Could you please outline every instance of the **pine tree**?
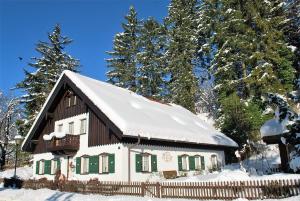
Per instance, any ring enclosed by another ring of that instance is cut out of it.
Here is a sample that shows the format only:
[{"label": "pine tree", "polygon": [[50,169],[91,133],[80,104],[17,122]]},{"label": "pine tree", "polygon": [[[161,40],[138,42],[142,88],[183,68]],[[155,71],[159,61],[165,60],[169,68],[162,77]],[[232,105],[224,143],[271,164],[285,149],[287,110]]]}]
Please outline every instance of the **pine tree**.
[{"label": "pine tree", "polygon": [[[283,4],[278,1],[272,1],[272,2],[260,0],[255,2],[251,1],[224,1],[219,4],[219,10],[215,28],[215,34],[212,41],[216,46],[217,52],[212,63],[211,69],[214,74],[216,85],[215,89],[218,94],[220,104],[222,110],[222,103],[226,102],[228,96],[235,94],[240,98],[245,107],[246,113],[253,113],[249,116],[255,116],[263,111],[265,106],[261,98],[262,95],[269,92],[276,92],[284,94],[293,88],[294,74],[292,63],[292,54],[285,42],[283,33],[282,26],[286,19],[283,14],[282,9]],[[264,123],[262,118],[259,123],[252,118],[248,119],[251,126],[248,131],[249,137],[258,135],[259,124]],[[232,112],[221,110],[220,117],[220,127],[230,132],[222,122],[222,118]],[[240,132],[235,135],[242,135]]]},{"label": "pine tree", "polygon": [[139,39],[139,43],[140,49],[137,55],[138,64],[139,64],[137,79],[138,81],[138,88],[137,92],[142,95],[147,97],[151,97],[157,99],[161,99],[165,96],[166,92],[165,79],[164,81],[166,64],[164,55],[165,51],[166,37],[166,32],[165,28],[152,18],[150,18],[144,22],[141,30],[141,34]]},{"label": "pine tree", "polygon": [[61,35],[61,30],[59,25],[56,25],[53,30],[53,32],[48,34],[49,42],[39,42],[36,47],[36,51],[42,56],[38,57],[33,57],[31,62],[28,65],[36,70],[34,72],[24,69],[25,76],[24,80],[17,84],[16,88],[21,89],[26,93],[21,98],[21,102],[24,103],[26,119],[24,123],[26,128],[25,130],[29,129],[37,115],[48,95],[55,84],[61,73],[65,70],[77,71],[79,65],[79,61],[73,58],[64,51],[64,48],[73,41],[67,37]]},{"label": "pine tree", "polygon": [[286,39],[289,45],[288,47],[291,49],[295,56],[294,59],[293,65],[297,72],[297,76],[299,76],[300,74],[300,0],[286,0],[285,13],[288,19],[283,29],[286,37]]},{"label": "pine tree", "polygon": [[194,73],[195,67],[195,58],[197,45],[196,28],[196,14],[197,0],[172,0],[169,7],[168,16],[166,20],[168,27],[168,39],[169,41],[167,49],[167,54],[168,70],[170,73],[170,77],[169,87],[172,101],[184,107],[193,112],[195,112],[195,98],[197,87],[197,80]]},{"label": "pine tree", "polygon": [[112,58],[106,60],[108,64],[109,71],[107,72],[108,82],[121,87],[126,88],[132,91],[136,92],[137,88],[137,79],[136,81],[137,73],[137,54],[139,51],[139,45],[138,38],[140,34],[140,22],[137,17],[137,13],[132,5],[129,10],[129,14],[125,16],[126,23],[122,23],[123,32],[116,34],[113,44],[113,51],[107,52]]}]

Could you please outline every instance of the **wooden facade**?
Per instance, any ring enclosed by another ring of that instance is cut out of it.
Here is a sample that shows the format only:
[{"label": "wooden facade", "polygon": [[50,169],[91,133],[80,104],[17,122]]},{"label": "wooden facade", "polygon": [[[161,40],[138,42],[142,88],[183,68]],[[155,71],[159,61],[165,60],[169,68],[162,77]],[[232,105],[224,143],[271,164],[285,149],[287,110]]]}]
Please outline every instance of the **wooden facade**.
[{"label": "wooden facade", "polygon": [[120,138],[116,135],[112,128],[108,126],[111,125],[103,120],[103,113],[100,118],[93,110],[75,90],[71,89],[71,87],[65,84],[60,90],[57,94],[56,97],[46,113],[43,119],[39,125],[32,139],[31,147],[33,154],[43,153],[47,152],[47,146],[43,138],[44,135],[54,132],[55,128],[55,121],[61,120],[67,118],[89,112],[89,123],[88,128],[89,132],[88,141],[88,146],[95,146],[100,145],[111,144],[120,142]]},{"label": "wooden facade", "polygon": [[104,121],[100,118],[91,110],[89,110],[89,131],[88,142],[88,146],[94,146],[101,145],[118,143],[120,142],[120,138],[118,138],[114,132],[109,128]]}]

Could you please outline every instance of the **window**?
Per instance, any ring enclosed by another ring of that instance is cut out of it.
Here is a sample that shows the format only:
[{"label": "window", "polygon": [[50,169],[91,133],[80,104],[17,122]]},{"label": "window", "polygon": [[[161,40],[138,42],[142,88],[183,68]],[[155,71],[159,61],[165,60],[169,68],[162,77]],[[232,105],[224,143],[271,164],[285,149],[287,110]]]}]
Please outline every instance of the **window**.
[{"label": "window", "polygon": [[82,119],[80,122],[80,132],[81,134],[86,133],[86,119]]},{"label": "window", "polygon": [[157,155],[155,155],[147,153],[143,153],[141,154],[136,154],[136,172],[157,172]]},{"label": "window", "polygon": [[74,134],[74,122],[70,122],[69,125],[69,134]]},{"label": "window", "polygon": [[71,96],[68,96],[67,99],[67,107],[71,107]]},{"label": "window", "polygon": [[109,173],[109,159],[108,154],[103,154],[99,156],[99,173]]},{"label": "window", "polygon": [[201,159],[199,155],[198,155],[196,156],[195,157],[195,169],[197,170],[201,170]]},{"label": "window", "polygon": [[63,132],[63,124],[59,124],[58,127],[58,132]]},{"label": "window", "polygon": [[45,167],[45,163],[44,160],[40,160],[42,161],[39,161],[39,173],[37,174],[44,174]]},{"label": "window", "polygon": [[51,174],[56,174],[56,173],[58,169],[58,160],[51,160]]},{"label": "window", "polygon": [[218,168],[218,164],[217,155],[211,155],[211,164],[213,169],[217,169]]},{"label": "window", "polygon": [[83,156],[85,157],[81,157],[81,174],[88,174],[89,172],[89,157],[87,156]]},{"label": "window", "polygon": [[188,170],[188,155],[183,155],[182,158],[182,170]]},{"label": "window", "polygon": [[149,165],[150,161],[150,155],[146,154],[142,155],[142,171],[145,172],[150,172],[150,163]]},{"label": "window", "polygon": [[74,95],[73,98],[73,105],[76,105],[77,103],[77,96]]}]

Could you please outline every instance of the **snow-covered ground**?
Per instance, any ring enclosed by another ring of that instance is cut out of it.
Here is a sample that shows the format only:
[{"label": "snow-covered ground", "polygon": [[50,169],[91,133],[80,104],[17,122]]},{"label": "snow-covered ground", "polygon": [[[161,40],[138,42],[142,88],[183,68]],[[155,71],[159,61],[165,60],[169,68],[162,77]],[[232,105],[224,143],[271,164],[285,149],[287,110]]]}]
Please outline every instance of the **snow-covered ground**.
[{"label": "snow-covered ground", "polygon": [[[73,193],[63,192],[46,189],[33,190],[29,189],[5,189],[0,187],[0,201],[57,201],[112,201],[191,201],[187,199],[166,199],[152,198],[144,197],[122,196],[113,196],[91,195],[93,194],[86,195],[77,193]],[[280,201],[300,201],[300,196],[290,197],[291,198],[281,199]],[[234,201],[247,201],[247,199],[239,198]],[[275,199],[267,199],[263,201],[275,201]]]},{"label": "snow-covered ground", "polygon": [[[33,176],[33,172],[32,167],[26,166],[22,167],[18,167],[17,169],[17,173],[16,171],[18,177],[20,177],[20,178],[25,180],[28,179]],[[4,171],[0,171],[0,178],[9,178],[13,176],[14,176],[14,169],[8,169]]]}]

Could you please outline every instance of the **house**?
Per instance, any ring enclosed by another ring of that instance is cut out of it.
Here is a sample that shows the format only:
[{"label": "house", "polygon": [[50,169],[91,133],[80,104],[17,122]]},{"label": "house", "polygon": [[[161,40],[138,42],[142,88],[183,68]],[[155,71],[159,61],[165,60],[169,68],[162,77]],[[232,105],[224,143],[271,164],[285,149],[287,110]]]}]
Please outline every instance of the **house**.
[{"label": "house", "polygon": [[155,175],[159,175],[164,171],[177,171],[179,175],[217,168],[224,164],[225,157],[224,150],[238,147],[235,142],[206,123],[194,114],[180,106],[173,104],[165,104],[150,100],[128,90],[69,71],[64,71],[51,92],[22,144],[22,150],[33,153],[34,159],[34,178],[40,178],[45,177],[53,180],[55,172],[59,169],[68,179],[87,180],[95,177],[100,180],[121,181],[145,181]]}]

